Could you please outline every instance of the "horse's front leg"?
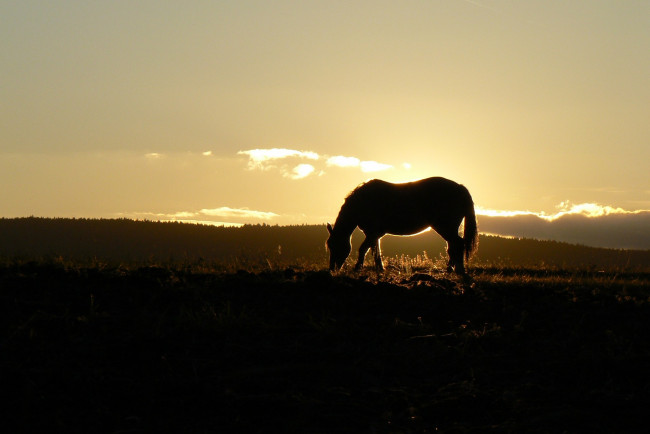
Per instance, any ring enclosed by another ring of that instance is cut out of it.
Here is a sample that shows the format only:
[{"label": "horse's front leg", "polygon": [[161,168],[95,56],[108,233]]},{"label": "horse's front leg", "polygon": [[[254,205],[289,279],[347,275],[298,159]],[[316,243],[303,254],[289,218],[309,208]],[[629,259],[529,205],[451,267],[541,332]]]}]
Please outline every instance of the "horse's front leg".
[{"label": "horse's front leg", "polygon": [[357,271],[361,269],[363,265],[366,253],[367,253],[368,249],[373,248],[374,250],[374,246],[376,243],[376,241],[371,240],[366,236],[365,240],[364,240],[359,249],[358,259],[354,269],[357,270]]}]

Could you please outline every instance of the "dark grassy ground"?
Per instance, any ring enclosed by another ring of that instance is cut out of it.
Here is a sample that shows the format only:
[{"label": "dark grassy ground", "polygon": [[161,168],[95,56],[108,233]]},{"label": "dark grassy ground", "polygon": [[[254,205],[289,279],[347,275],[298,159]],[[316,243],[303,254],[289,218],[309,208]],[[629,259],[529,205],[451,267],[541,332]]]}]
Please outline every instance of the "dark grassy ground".
[{"label": "dark grassy ground", "polygon": [[2,380],[3,432],[283,432],[287,433],[536,432],[645,432],[650,399],[650,275],[641,273],[475,268],[468,280],[436,272],[431,274],[393,269],[380,278],[371,273],[332,276],[326,272],[293,268],[256,272],[218,272],[203,268],[126,268],[86,267],[47,263],[25,263],[0,266],[0,371]]}]

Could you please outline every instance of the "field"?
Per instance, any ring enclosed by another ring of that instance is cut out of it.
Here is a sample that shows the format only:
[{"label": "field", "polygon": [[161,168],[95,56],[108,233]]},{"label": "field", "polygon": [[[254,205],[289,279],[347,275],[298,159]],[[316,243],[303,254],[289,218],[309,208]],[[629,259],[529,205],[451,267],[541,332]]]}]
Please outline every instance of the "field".
[{"label": "field", "polygon": [[53,244],[48,254],[31,250],[0,261],[1,350],[0,354],[5,432],[283,432],[287,433],[562,432],[643,432],[650,400],[650,275],[647,262],[606,267],[592,259],[585,266],[518,264],[510,258],[487,259],[471,264],[468,277],[445,274],[443,260],[437,256],[389,257],[386,273],[344,271],[334,275],[324,270],[325,258],[288,257],[283,245],[283,257],[248,253],[240,257],[135,258],[116,262],[116,257],[79,259],[70,252],[58,255]]}]

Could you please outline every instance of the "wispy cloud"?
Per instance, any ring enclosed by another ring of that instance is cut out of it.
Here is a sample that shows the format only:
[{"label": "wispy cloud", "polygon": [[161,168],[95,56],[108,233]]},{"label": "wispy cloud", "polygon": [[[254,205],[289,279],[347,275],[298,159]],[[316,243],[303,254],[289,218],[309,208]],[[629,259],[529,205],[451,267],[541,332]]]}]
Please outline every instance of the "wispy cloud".
[{"label": "wispy cloud", "polygon": [[618,207],[605,206],[594,203],[571,204],[568,200],[560,203],[557,207],[559,210],[551,219],[557,219],[567,215],[583,215],[587,217],[599,217],[617,214],[638,214],[643,211],[628,211]]},{"label": "wispy cloud", "polygon": [[248,163],[250,169],[260,169],[264,170],[273,167],[268,165],[269,162],[276,160],[285,159],[291,157],[304,158],[313,160],[317,160],[320,158],[317,153],[309,151],[304,151],[282,148],[272,148],[270,149],[257,149],[241,151],[238,152],[239,155],[246,155],[250,158]]},{"label": "wispy cloud", "polygon": [[388,170],[393,168],[393,166],[388,164],[381,163],[374,161],[362,161],[360,164],[361,170],[364,172],[372,172]]},{"label": "wispy cloud", "polygon": [[630,210],[592,203],[572,204],[567,201],[558,205],[558,211],[552,214],[526,211],[499,211],[477,208],[480,232],[508,236],[554,240],[599,247],[618,248],[650,249],[650,210]]},{"label": "wispy cloud", "polygon": [[203,209],[199,211],[199,214],[207,216],[220,217],[232,217],[249,219],[249,218],[265,220],[269,220],[279,216],[278,214],[271,212],[257,211],[246,208],[241,208],[219,207],[220,208],[208,209]]},{"label": "wispy cloud", "polygon": [[194,212],[180,211],[182,212],[178,212],[168,215],[174,218],[178,218],[180,219],[187,218],[191,218],[197,215],[198,214]]},{"label": "wispy cloud", "polygon": [[291,172],[283,174],[287,177],[293,179],[301,179],[306,177],[313,173],[315,169],[314,165],[308,164],[303,164],[298,165],[293,168]]},{"label": "wispy cloud", "polygon": [[[273,212],[253,210],[246,208],[233,208],[224,206],[210,209],[206,208],[196,211],[180,211],[169,213],[160,213],[143,211],[139,212],[132,212],[118,213],[117,215],[124,218],[141,219],[164,221],[171,221],[206,224],[218,226],[241,226],[244,222],[257,221],[268,221],[281,216]],[[237,221],[223,221],[225,220],[232,219]]]},{"label": "wispy cloud", "polygon": [[482,208],[478,206],[476,208],[476,213],[480,215],[491,217],[504,217],[527,216],[533,216],[548,221],[553,221],[561,218],[565,216],[575,215],[579,215],[592,218],[612,215],[617,214],[638,214],[648,212],[647,210],[639,210],[631,211],[618,207],[614,207],[592,203],[573,204],[569,201],[564,201],[556,206],[557,212],[550,214],[542,212],[502,210],[495,210]]},{"label": "wispy cloud", "polygon": [[350,167],[359,167],[364,172],[373,172],[386,170],[394,168],[392,165],[381,163],[374,161],[363,161],[355,157],[338,155],[330,157],[326,160],[326,165],[331,167],[333,166],[345,168]]},{"label": "wispy cloud", "polygon": [[[334,156],[322,155],[312,151],[305,151],[283,148],[273,148],[269,149],[258,149],[239,151],[238,154],[248,156],[248,170],[268,170],[275,169],[280,171],[283,176],[292,179],[303,179],[313,174],[317,174],[320,176],[326,173],[324,169],[332,167],[349,168],[357,168],[364,172],[374,172],[392,169],[392,165],[370,160],[365,162],[356,157],[339,155]],[[308,159],[318,163],[311,164],[303,163],[295,165],[295,159]],[[406,169],[410,169],[410,164],[405,163],[401,166]],[[293,161],[294,165],[289,163]]]},{"label": "wispy cloud", "polygon": [[326,166],[349,167],[358,167],[361,162],[359,158],[353,157],[348,157],[339,155],[337,156],[333,156],[328,158],[326,162]]}]

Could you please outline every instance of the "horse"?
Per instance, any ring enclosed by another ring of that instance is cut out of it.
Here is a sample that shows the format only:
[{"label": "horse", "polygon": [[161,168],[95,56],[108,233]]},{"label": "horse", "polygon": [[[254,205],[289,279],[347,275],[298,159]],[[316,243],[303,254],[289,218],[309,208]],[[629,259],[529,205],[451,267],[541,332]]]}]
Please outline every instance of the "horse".
[{"label": "horse", "polygon": [[[351,251],[351,235],[357,226],[366,236],[360,247],[355,270],[359,270],[363,265],[367,251],[371,249],[377,271],[384,271],[381,257],[380,240],[385,234],[402,235],[412,235],[431,228],[441,235],[447,243],[448,262],[447,272],[454,271],[458,274],[465,274],[464,260],[468,261],[478,247],[478,230],[472,197],[466,187],[443,177],[432,177],[405,183],[391,183],[377,179],[373,179],[360,185],[349,193],[344,202],[333,226],[327,223],[328,237],[326,246],[330,254],[330,271],[335,272],[341,269]],[[459,237],[459,226],[465,220],[463,237]]]}]

